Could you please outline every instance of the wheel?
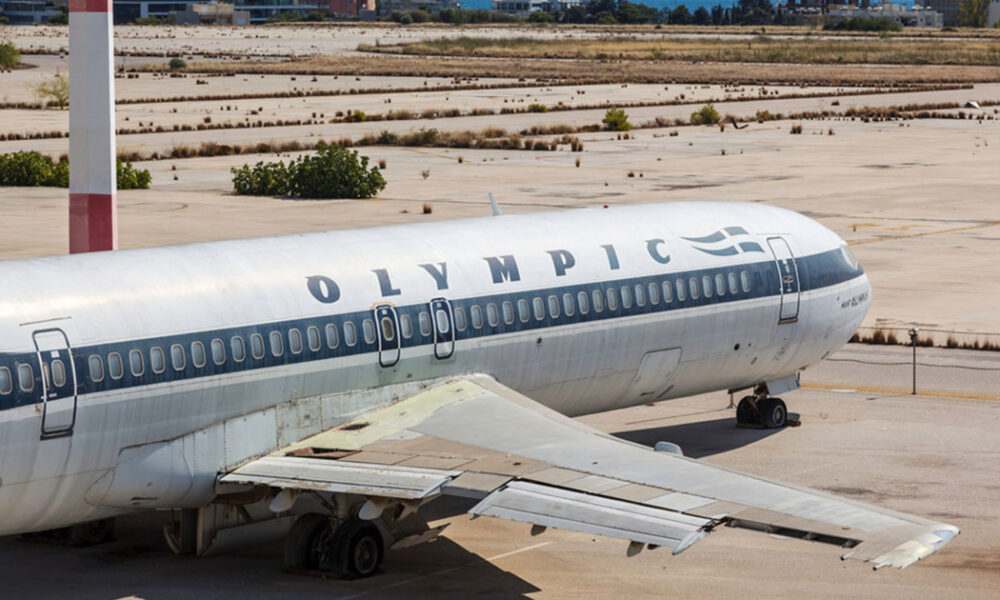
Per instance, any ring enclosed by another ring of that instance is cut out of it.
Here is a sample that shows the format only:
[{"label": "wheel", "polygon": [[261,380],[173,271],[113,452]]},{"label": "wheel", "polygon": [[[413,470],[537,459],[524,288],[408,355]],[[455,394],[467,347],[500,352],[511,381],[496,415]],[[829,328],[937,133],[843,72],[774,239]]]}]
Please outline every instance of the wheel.
[{"label": "wheel", "polygon": [[767,428],[780,428],[785,426],[787,418],[787,408],[782,399],[769,397],[758,401],[758,405],[760,424]]},{"label": "wheel", "polygon": [[100,520],[74,525],[68,528],[66,542],[72,546],[90,546],[113,541],[114,537],[115,521],[113,517]]},{"label": "wheel", "polygon": [[301,570],[312,570],[320,568],[320,558],[316,550],[316,544],[325,530],[331,527],[330,519],[325,515],[317,513],[308,513],[298,518],[293,525],[286,537],[284,549],[284,565],[286,569]]},{"label": "wheel", "polygon": [[356,519],[345,521],[335,528],[330,518],[322,514],[312,513],[301,516],[295,523],[286,538],[284,556],[285,568],[295,570],[319,570],[326,571],[336,578],[351,579],[368,577],[377,573],[384,557],[384,547],[381,535],[376,527],[367,521]]},{"label": "wheel", "polygon": [[371,577],[377,573],[384,556],[384,547],[381,535],[377,528],[372,523],[359,519],[353,519],[343,523],[335,532],[336,564],[329,570],[337,576],[348,579]]},{"label": "wheel", "polygon": [[758,424],[758,408],[755,404],[751,396],[746,396],[740,400],[737,406],[736,413],[737,424]]}]

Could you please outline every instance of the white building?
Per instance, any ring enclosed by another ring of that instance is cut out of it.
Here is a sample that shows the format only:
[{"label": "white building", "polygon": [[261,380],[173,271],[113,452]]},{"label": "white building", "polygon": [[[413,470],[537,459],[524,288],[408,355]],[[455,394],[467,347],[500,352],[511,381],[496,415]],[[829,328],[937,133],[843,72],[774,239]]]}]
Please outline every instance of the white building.
[{"label": "white building", "polygon": [[581,6],[585,4],[584,0],[492,0],[491,4],[492,10],[525,17],[534,12],[562,12],[574,6]]},{"label": "white building", "polygon": [[888,18],[894,20],[904,27],[943,27],[943,15],[938,11],[918,6],[911,8],[901,4],[882,3],[865,8],[860,8],[853,5],[839,6],[828,11],[827,17],[834,21],[845,18]]}]

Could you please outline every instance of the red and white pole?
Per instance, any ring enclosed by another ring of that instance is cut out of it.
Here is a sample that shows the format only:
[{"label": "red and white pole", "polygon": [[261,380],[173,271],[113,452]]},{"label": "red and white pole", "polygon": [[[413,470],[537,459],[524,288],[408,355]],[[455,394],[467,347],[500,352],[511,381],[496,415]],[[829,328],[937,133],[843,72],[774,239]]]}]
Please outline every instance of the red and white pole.
[{"label": "red and white pole", "polygon": [[71,253],[78,253],[118,249],[117,223],[115,129],[114,106],[114,52],[112,26],[112,0],[69,0],[70,164],[69,244]]}]

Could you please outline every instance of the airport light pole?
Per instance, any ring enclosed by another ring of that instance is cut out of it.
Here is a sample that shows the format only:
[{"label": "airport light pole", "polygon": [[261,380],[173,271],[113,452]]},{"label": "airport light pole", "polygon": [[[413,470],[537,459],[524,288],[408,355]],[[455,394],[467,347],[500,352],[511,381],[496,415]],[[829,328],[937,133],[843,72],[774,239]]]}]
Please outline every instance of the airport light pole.
[{"label": "airport light pole", "polygon": [[917,355],[916,357],[918,336],[919,328],[911,328],[908,332],[912,348],[912,390],[911,395],[916,395],[917,361]]},{"label": "airport light pole", "polygon": [[69,243],[70,254],[117,249],[118,242],[117,227],[115,127],[114,114],[114,52],[112,28],[112,0],[69,0],[70,160]]}]

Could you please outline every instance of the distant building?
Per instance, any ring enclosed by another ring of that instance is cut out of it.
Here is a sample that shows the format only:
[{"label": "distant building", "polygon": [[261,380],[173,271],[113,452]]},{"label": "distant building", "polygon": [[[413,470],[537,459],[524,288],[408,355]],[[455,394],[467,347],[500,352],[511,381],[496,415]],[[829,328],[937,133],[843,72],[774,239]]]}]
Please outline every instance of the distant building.
[{"label": "distant building", "polygon": [[585,4],[584,0],[492,0],[491,4],[492,10],[525,17],[534,12],[547,12],[552,13],[563,12],[574,6],[582,6]]},{"label": "distant building", "polygon": [[995,27],[1000,21],[1000,0],[992,0],[988,8],[987,27]]},{"label": "distant building", "polygon": [[960,0],[922,0],[923,4],[926,8],[934,10],[941,13],[943,17],[943,24],[949,26],[957,25]]},{"label": "distant building", "polygon": [[11,25],[39,23],[45,22],[48,17],[57,15],[61,13],[60,7],[68,5],[66,0],[0,0],[0,13],[7,17]]},{"label": "distant building", "polygon": [[245,26],[250,24],[250,13],[246,11],[238,11],[234,9],[234,5],[220,2],[208,4],[190,4],[186,10],[174,14],[174,22],[179,25],[190,24],[228,25]]},{"label": "distant building", "polygon": [[358,17],[363,16],[367,13],[374,15],[376,5],[375,0],[329,0],[328,10],[332,14],[339,17]]},{"label": "distant building", "polygon": [[[133,23],[136,19],[149,16],[173,18],[173,15],[187,11],[193,4],[216,4],[216,2],[202,0],[198,2],[180,0],[176,1],[160,0],[113,0],[113,16],[115,24]],[[234,10],[249,12],[251,23],[260,23],[283,13],[304,14],[319,10],[318,0],[243,0],[234,3]]]},{"label": "distant building", "polygon": [[938,11],[917,6],[912,8],[899,4],[883,3],[868,7],[846,6],[830,7],[827,13],[828,19],[834,21],[845,18],[888,18],[894,20],[904,27],[943,27],[943,15]]}]

